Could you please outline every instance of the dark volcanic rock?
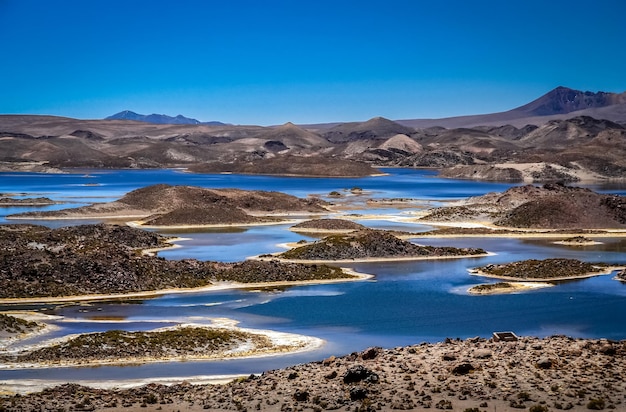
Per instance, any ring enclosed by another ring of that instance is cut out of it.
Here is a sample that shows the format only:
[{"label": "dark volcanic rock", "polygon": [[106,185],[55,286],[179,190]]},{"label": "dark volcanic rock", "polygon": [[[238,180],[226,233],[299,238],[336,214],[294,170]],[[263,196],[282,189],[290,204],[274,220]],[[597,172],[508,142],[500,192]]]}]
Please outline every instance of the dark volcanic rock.
[{"label": "dark volcanic rock", "polygon": [[378,383],[379,377],[376,373],[369,369],[361,365],[356,365],[347,370],[343,377],[343,382],[347,384],[353,383],[357,383],[363,381],[371,383]]}]

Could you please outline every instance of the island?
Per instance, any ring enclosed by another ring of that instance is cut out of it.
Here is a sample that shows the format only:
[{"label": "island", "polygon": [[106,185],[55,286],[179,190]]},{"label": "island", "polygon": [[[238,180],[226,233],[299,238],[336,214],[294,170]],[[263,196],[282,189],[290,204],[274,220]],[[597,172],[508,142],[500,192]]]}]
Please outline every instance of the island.
[{"label": "island", "polygon": [[476,285],[468,289],[468,293],[474,295],[487,295],[500,294],[513,293],[535,289],[554,286],[550,283],[534,282],[498,282],[496,283],[492,283]]},{"label": "island", "polygon": [[275,216],[286,216],[294,214],[315,214],[328,213],[323,200],[314,198],[304,199],[278,192],[231,189],[210,189],[192,186],[158,184],[131,191],[116,201],[54,211],[45,211],[29,212],[7,216],[7,219],[102,219],[135,220],[137,225],[156,227],[202,227],[275,223],[279,221]]},{"label": "island", "polygon": [[350,220],[334,218],[327,218],[325,219],[315,219],[302,222],[290,227],[290,230],[295,232],[310,233],[344,233],[367,229],[366,227]]},{"label": "island", "polygon": [[0,207],[17,206],[39,206],[52,205],[58,203],[47,197],[25,198],[20,198],[14,197],[17,195],[2,193],[0,193]]},{"label": "island", "polygon": [[123,225],[98,224],[74,226],[52,229],[43,226],[27,224],[0,225],[0,302],[65,300],[92,299],[126,295],[132,292],[136,296],[145,296],[211,286],[216,283],[233,282],[241,284],[342,280],[358,279],[353,275],[337,267],[274,261],[251,261],[227,263],[193,260],[167,260],[143,251],[170,247],[172,239],[155,233]]},{"label": "island", "polygon": [[299,335],[266,331],[262,332],[238,328],[233,325],[210,326],[185,324],[152,331],[134,331],[112,330],[104,332],[83,334],[73,337],[67,337],[60,342],[47,346],[14,350],[9,354],[0,354],[0,368],[25,368],[59,366],[87,366],[157,362],[219,359],[249,356],[257,356],[311,349],[320,345],[322,341],[318,339]]},{"label": "island", "polygon": [[595,241],[585,236],[579,235],[577,236],[571,237],[564,239],[560,241],[556,241],[553,243],[569,246],[590,246],[595,245],[602,244],[602,242]]},{"label": "island", "polygon": [[321,240],[294,248],[285,252],[269,256],[283,260],[303,262],[344,262],[390,260],[410,260],[473,257],[486,256],[488,252],[479,248],[464,248],[423,246],[414,244],[398,237],[387,231],[368,229],[355,232],[327,236]]},{"label": "island", "polygon": [[556,258],[542,260],[532,259],[504,264],[492,264],[470,270],[470,273],[481,276],[507,280],[532,282],[541,281],[556,281],[585,278],[606,274],[609,274],[617,268],[603,263],[593,263],[583,262],[576,259]]}]

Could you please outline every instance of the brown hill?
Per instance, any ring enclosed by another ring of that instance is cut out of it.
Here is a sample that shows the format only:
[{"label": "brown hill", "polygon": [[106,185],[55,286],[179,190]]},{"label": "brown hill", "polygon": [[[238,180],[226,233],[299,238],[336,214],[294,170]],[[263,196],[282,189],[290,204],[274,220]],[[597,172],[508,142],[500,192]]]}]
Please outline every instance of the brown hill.
[{"label": "brown hill", "polygon": [[382,117],[376,117],[365,122],[351,123],[345,123],[332,128],[322,135],[332,143],[343,143],[357,140],[380,139],[392,137],[398,134],[412,135],[415,131],[413,128],[405,126]]},{"label": "brown hill", "polygon": [[162,184],[150,186],[132,191],[117,201],[106,203],[101,203],[77,208],[43,212],[32,212],[9,216],[14,219],[32,218],[36,219],[57,218],[129,218],[140,219],[149,217],[150,221],[180,225],[236,223],[248,223],[259,221],[248,214],[251,213],[257,214],[288,213],[317,213],[324,212],[323,201],[315,199],[302,199],[279,192],[253,191],[234,189],[208,189],[190,186],[174,186]]},{"label": "brown hill", "polygon": [[204,163],[191,166],[188,170],[199,173],[230,173],[294,176],[329,177],[362,177],[382,173],[369,164],[359,161],[332,156],[317,156],[305,157],[285,155],[277,155],[273,157],[260,157],[252,160],[248,159],[229,162],[218,162]]},{"label": "brown hill", "polygon": [[496,225],[511,227],[541,229],[595,229],[622,228],[626,226],[626,198],[622,196],[600,194],[584,188],[570,187],[559,184],[547,184],[541,187],[530,185],[513,187],[501,193],[492,193],[467,199],[462,205],[435,209],[423,219],[444,221],[467,220],[493,220]]},{"label": "brown hill", "polygon": [[496,221],[498,225],[511,227],[547,229],[582,228],[588,229],[593,228],[607,228],[626,227],[626,198],[619,196],[601,195],[591,192],[582,191],[559,194],[530,201],[515,208]]}]

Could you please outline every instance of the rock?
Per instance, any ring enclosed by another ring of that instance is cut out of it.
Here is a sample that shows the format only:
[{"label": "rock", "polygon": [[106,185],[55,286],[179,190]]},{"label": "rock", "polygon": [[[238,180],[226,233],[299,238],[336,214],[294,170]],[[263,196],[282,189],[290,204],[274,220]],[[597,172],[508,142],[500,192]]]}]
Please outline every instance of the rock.
[{"label": "rock", "polygon": [[325,379],[330,380],[336,378],[338,375],[336,371],[332,371],[332,372],[324,376]]},{"label": "rock", "polygon": [[455,361],[457,358],[455,354],[444,354],[442,357],[443,360],[446,361]]},{"label": "rock", "polygon": [[364,360],[368,360],[375,359],[381,351],[381,348],[375,347],[371,347],[373,348],[369,348],[362,352],[361,357]]},{"label": "rock", "polygon": [[353,401],[366,399],[368,393],[367,389],[363,388],[355,387],[350,389],[350,398]]},{"label": "rock", "polygon": [[604,344],[599,348],[599,352],[605,355],[610,356],[614,356],[616,353],[616,349],[613,345],[609,344]]},{"label": "rock", "polygon": [[492,353],[490,350],[486,349],[479,349],[474,353],[474,357],[478,359],[485,359],[490,358],[492,357]]},{"label": "rock", "polygon": [[357,365],[348,369],[343,378],[343,383],[356,383],[362,381],[373,383],[378,383],[379,379],[378,375],[374,372],[368,369],[361,365]]},{"label": "rock", "polygon": [[466,363],[461,363],[457,365],[452,369],[452,373],[455,375],[465,375],[469,373],[475,369],[471,363],[465,362]]},{"label": "rock", "polygon": [[322,363],[324,366],[328,366],[333,363],[335,362],[336,358],[335,356],[330,356],[330,357],[323,360]]},{"label": "rock", "polygon": [[537,367],[541,369],[550,369],[553,365],[553,361],[550,359],[546,357],[542,357],[544,358],[540,358],[536,364]]},{"label": "rock", "polygon": [[293,396],[296,401],[300,402],[304,402],[308,401],[309,397],[309,392],[305,390],[296,389],[296,390]]}]

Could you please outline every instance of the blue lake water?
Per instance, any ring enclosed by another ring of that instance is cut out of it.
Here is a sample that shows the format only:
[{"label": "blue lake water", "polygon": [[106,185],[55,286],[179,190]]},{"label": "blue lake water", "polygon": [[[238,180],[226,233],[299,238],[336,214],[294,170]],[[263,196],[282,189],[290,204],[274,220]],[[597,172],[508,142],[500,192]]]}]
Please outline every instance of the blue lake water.
[{"label": "blue lake water", "polygon": [[[56,322],[62,328],[52,336],[112,329],[146,330],[190,320],[209,323],[211,318],[222,317],[236,319],[245,327],[293,332],[320,337],[328,342],[321,349],[305,353],[251,360],[234,360],[214,362],[187,362],[121,367],[74,368],[9,371],[0,371],[0,379],[121,379],[236,374],[246,374],[360,350],[370,346],[392,347],[453,337],[490,336],[493,331],[512,330],[521,335],[543,336],[561,334],[582,337],[626,338],[626,285],[605,276],[561,283],[554,287],[515,294],[488,296],[470,296],[465,292],[470,286],[488,281],[468,274],[468,269],[490,263],[501,263],[532,258],[571,257],[587,261],[626,264],[626,240],[606,238],[602,245],[581,247],[557,246],[546,240],[482,238],[420,239],[421,244],[482,247],[496,255],[480,258],[431,261],[351,264],[355,270],[376,275],[372,281],[296,287],[265,291],[235,290],[172,295],[138,301],[101,302],[77,305],[26,305],[19,309],[35,309],[72,320]],[[195,175],[173,170],[131,171],[89,171],[64,175],[51,175],[8,173],[0,174],[0,192],[49,197],[61,201],[73,202],[69,206],[116,199],[136,188],[159,183],[281,191],[302,197],[312,194],[324,196],[332,191],[360,187],[372,198],[415,198],[427,205],[507,189],[511,184],[439,179],[432,171],[389,168],[387,176],[352,179],[319,179],[223,175]],[[166,232],[189,239],[178,243],[182,247],[159,254],[170,259],[193,258],[211,260],[238,261],[252,255],[279,251],[277,244],[309,237],[288,231],[289,224],[224,230],[207,230],[196,232]],[[362,220],[363,224],[380,228],[402,228],[406,230],[424,230],[425,226],[382,220]],[[593,186],[593,190],[625,194],[624,186]],[[0,209],[0,221],[6,222],[5,215],[38,208],[11,208]],[[38,223],[54,226],[81,223],[74,221],[43,221]],[[47,209],[69,207],[56,205]],[[116,324],[112,319],[125,320]]]}]

